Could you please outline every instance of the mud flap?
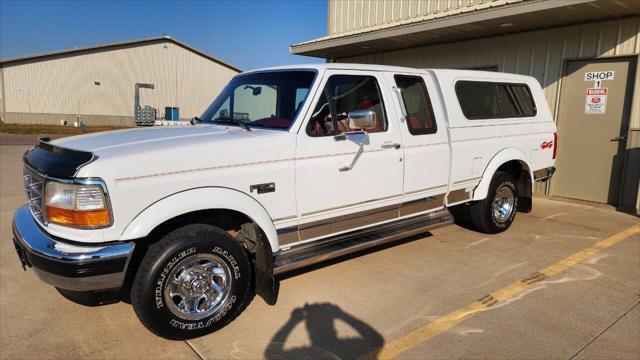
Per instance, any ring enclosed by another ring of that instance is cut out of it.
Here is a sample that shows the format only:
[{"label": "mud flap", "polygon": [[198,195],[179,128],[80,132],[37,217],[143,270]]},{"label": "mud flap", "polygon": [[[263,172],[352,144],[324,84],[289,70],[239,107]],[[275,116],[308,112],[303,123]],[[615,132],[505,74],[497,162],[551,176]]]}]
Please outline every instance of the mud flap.
[{"label": "mud flap", "polygon": [[526,213],[530,213],[532,210],[532,198],[530,197],[519,197],[517,211],[519,212]]},{"label": "mud flap", "polygon": [[242,230],[250,240],[255,241],[255,290],[256,294],[263,298],[268,305],[275,305],[276,303],[279,291],[279,283],[275,278],[273,271],[273,254],[269,242],[256,224],[243,224]]}]

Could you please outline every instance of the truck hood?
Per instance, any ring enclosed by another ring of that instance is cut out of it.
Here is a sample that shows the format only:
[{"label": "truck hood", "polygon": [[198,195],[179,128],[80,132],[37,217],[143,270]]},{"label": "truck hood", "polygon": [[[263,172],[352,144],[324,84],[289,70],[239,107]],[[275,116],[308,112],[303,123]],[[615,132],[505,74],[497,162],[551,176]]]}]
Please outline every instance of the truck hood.
[{"label": "truck hood", "polygon": [[126,178],[154,174],[181,172],[201,168],[216,168],[220,166],[259,162],[274,158],[288,158],[295,149],[295,135],[285,131],[254,128],[251,132],[235,126],[202,124],[194,126],[175,126],[130,129],[90,134],[53,140],[51,144],[65,148],[92,152],[95,156],[94,160],[80,169],[76,177]]},{"label": "truck hood", "polygon": [[125,151],[130,151],[134,148],[139,149],[159,147],[164,148],[178,146],[184,143],[191,143],[203,141],[213,141],[218,139],[245,138],[255,136],[255,131],[248,132],[241,128],[221,125],[197,125],[195,126],[188,126],[137,128],[112,131],[89,134],[63,138],[52,141],[52,144],[66,148],[93,152],[97,155],[108,152],[113,154],[118,149]]}]

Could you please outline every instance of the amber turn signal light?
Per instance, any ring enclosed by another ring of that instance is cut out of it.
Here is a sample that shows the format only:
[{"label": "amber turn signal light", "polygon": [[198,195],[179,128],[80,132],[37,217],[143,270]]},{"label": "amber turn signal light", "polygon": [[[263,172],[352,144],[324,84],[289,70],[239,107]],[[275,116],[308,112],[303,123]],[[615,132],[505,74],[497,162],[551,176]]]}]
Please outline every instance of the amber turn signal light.
[{"label": "amber turn signal light", "polygon": [[107,209],[84,211],[72,210],[50,206],[46,206],[46,215],[49,222],[65,225],[83,227],[98,227],[105,226],[110,224],[110,217]]}]

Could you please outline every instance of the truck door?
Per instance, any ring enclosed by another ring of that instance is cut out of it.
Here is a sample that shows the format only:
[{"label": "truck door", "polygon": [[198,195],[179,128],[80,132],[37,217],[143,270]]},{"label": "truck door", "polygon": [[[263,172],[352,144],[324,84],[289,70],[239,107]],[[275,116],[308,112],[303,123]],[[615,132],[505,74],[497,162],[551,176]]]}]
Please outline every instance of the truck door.
[{"label": "truck door", "polygon": [[[313,110],[303,124],[298,135],[296,162],[296,183],[297,205],[300,216],[299,239],[303,241],[322,237],[394,219],[398,217],[398,207],[402,197],[403,177],[403,162],[396,112],[391,102],[393,95],[381,72],[331,70],[326,72],[319,93],[315,95]],[[371,110],[376,120],[375,126],[364,131],[352,127],[348,118],[349,112]]]},{"label": "truck door", "polygon": [[428,75],[420,76],[413,74],[397,74],[388,74],[388,81],[394,83],[397,96],[393,100],[401,111],[400,133],[402,138],[404,155],[404,195],[403,204],[400,210],[400,216],[408,216],[442,208],[444,203],[444,197],[447,191],[449,178],[450,154],[446,124],[441,106],[442,102],[438,100],[439,93],[432,78]]}]

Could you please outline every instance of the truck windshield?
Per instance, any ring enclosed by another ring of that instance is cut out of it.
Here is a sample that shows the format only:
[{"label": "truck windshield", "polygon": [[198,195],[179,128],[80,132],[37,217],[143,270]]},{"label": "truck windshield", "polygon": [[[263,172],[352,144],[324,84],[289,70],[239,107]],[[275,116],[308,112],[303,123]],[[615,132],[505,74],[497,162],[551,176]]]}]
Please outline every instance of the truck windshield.
[{"label": "truck windshield", "polygon": [[255,127],[277,129],[288,129],[294,121],[307,96],[316,75],[316,71],[310,71],[288,70],[290,71],[275,71],[252,73],[235,76],[208,108],[200,118],[200,121],[208,123],[222,123],[234,126],[245,125],[249,127]]}]

